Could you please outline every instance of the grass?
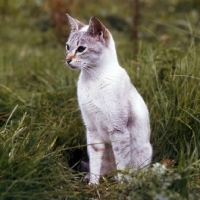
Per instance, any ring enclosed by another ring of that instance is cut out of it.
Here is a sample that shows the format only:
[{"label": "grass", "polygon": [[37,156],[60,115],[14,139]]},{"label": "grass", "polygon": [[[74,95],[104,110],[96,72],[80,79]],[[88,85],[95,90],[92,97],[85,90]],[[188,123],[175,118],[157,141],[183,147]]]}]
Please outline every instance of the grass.
[{"label": "grass", "polygon": [[[126,41],[122,39],[122,33],[115,35],[116,41],[120,40],[117,44],[119,59],[121,64],[128,72],[132,81],[147,103],[150,113],[152,134],[151,141],[154,150],[153,165],[148,171],[138,171],[131,174],[126,170],[123,174],[129,174],[130,179],[124,179],[123,183],[119,184],[111,176],[104,178],[99,186],[90,189],[83,180],[83,174],[72,170],[68,165],[67,161],[75,149],[82,149],[84,153],[84,159],[86,159],[86,150],[85,131],[77,104],[76,91],[76,85],[78,73],[66,68],[63,62],[65,55],[64,46],[58,44],[51,28],[46,33],[28,26],[29,21],[24,19],[22,24],[20,17],[11,27],[12,18],[7,17],[0,25],[5,28],[0,30],[1,39],[0,52],[0,187],[0,199],[97,199],[200,199],[200,161],[199,157],[200,143],[200,89],[200,63],[198,38],[199,34],[198,30],[188,38],[189,29],[187,35],[181,34],[184,39],[184,46],[174,41],[168,45],[164,45],[158,42],[151,44],[145,41],[140,41],[137,60],[131,58],[131,54],[127,54],[129,47]],[[165,159],[174,160],[174,166],[170,166],[166,169],[157,163],[161,163]],[[180,31],[175,31],[177,36]]]}]

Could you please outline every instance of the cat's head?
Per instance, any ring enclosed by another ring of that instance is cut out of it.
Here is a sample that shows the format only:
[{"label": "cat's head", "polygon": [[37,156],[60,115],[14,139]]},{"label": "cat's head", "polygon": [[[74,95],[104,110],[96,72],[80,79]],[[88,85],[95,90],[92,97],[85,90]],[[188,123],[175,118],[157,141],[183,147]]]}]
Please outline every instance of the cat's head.
[{"label": "cat's head", "polygon": [[89,25],[85,25],[67,14],[68,19],[71,26],[71,31],[70,35],[66,44],[66,53],[67,51],[66,64],[72,69],[82,69],[86,68],[97,67],[101,65],[109,58],[106,58],[112,55],[115,54],[115,47],[113,39],[111,34],[108,30],[97,18],[93,17],[90,18]]}]

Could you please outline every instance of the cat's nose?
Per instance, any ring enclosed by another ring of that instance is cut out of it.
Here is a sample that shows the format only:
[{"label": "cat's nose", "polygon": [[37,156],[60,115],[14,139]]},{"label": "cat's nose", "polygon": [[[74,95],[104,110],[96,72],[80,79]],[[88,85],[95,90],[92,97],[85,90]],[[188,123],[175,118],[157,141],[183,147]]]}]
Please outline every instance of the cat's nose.
[{"label": "cat's nose", "polygon": [[69,64],[72,60],[71,58],[66,58],[66,62]]}]

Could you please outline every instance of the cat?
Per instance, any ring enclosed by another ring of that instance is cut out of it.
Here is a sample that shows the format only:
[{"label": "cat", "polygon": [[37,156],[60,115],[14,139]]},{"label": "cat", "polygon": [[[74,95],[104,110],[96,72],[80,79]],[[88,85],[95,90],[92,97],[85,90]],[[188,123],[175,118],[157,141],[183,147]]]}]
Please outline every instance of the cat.
[{"label": "cat", "polygon": [[[81,70],[78,82],[77,91],[78,101],[84,123],[86,128],[87,148],[89,159],[89,184],[99,184],[100,177],[109,174],[113,169],[122,170],[130,166],[132,170],[149,166],[152,158],[152,147],[150,143],[150,128],[149,113],[146,105],[143,99],[132,84],[126,71],[120,66],[118,62],[114,40],[109,30],[95,17],[91,17],[88,26],[67,14],[68,19],[71,26],[71,31],[66,46],[66,63],[72,70]],[[118,173],[118,177],[120,180],[122,175]]]}]

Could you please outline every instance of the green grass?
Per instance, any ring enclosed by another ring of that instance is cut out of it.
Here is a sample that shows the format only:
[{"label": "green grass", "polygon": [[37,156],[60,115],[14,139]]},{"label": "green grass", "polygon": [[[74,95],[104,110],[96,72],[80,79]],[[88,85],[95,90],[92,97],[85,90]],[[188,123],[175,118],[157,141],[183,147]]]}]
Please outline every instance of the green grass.
[{"label": "green grass", "polygon": [[[164,45],[159,42],[150,43],[145,40],[141,40],[139,46],[139,53],[137,59],[132,59],[130,47],[122,34],[115,33],[120,64],[127,70],[134,84],[143,97],[148,106],[150,113],[152,134],[151,141],[154,150],[153,163],[161,162],[165,159],[175,160],[175,166],[169,168],[161,174],[158,169],[154,170],[155,166],[146,171],[138,171],[131,174],[128,180],[124,179],[123,183],[117,183],[111,176],[104,178],[99,186],[90,189],[83,180],[83,174],[76,172],[69,168],[67,161],[75,149],[79,148],[84,151],[84,159],[86,159],[86,147],[85,132],[77,102],[76,91],[76,84],[79,73],[72,71],[66,67],[63,61],[65,57],[64,45],[59,45],[51,27],[46,33],[32,27],[33,21],[19,16],[11,27],[12,17],[6,17],[0,24],[4,28],[0,30],[0,145],[0,199],[84,199],[200,199],[200,161],[199,157],[200,143],[200,56],[200,47],[198,43],[199,31],[197,29],[194,36],[191,29],[180,31],[172,30],[175,37],[180,34],[184,42],[184,46],[180,41],[172,40],[168,45]],[[168,33],[172,29],[167,26],[163,25]],[[188,22],[188,27],[197,28]],[[128,175],[128,170],[123,173]]]}]

